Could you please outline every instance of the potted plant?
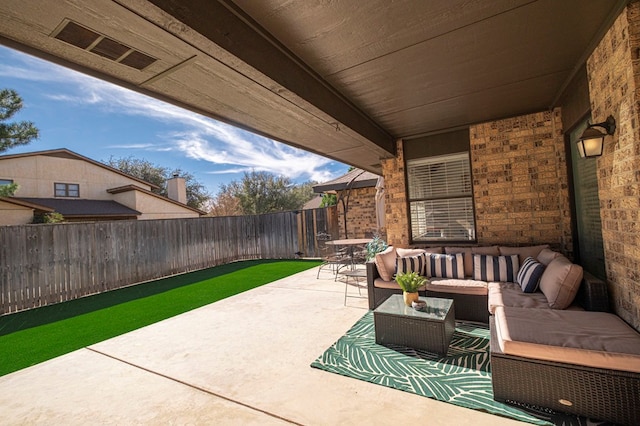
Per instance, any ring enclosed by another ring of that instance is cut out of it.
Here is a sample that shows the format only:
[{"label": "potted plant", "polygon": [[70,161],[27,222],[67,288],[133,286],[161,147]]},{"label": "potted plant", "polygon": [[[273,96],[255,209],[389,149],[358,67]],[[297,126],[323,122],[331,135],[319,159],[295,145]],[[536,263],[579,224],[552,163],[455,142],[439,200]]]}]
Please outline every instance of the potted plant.
[{"label": "potted plant", "polygon": [[374,258],[376,254],[385,250],[388,246],[386,242],[378,235],[375,235],[372,239],[366,246],[366,261],[369,261]]},{"label": "potted plant", "polygon": [[407,306],[411,306],[413,301],[418,301],[419,299],[418,289],[425,284],[426,280],[427,281],[425,277],[421,276],[416,272],[410,272],[408,273],[398,273],[395,277],[396,281],[403,291],[403,295],[404,301]]}]

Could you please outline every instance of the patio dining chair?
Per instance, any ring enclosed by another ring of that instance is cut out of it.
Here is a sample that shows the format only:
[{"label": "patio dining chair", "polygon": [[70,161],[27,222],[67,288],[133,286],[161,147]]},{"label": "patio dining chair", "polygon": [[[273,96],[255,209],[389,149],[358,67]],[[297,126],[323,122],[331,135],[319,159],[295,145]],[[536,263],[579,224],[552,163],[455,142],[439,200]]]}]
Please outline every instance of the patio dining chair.
[{"label": "patio dining chair", "polygon": [[322,270],[330,270],[335,280],[337,280],[338,274],[341,269],[352,264],[352,260],[346,248],[340,248],[331,245],[327,245],[326,242],[332,240],[331,234],[319,233],[316,237],[321,254],[321,258],[323,262],[318,269],[317,278],[318,279]]}]

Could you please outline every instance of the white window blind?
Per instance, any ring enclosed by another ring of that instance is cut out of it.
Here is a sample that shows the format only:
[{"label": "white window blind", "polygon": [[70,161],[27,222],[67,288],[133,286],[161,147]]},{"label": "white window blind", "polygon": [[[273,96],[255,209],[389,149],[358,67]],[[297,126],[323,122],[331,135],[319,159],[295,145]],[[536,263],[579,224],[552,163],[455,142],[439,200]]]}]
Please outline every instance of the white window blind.
[{"label": "white window blind", "polygon": [[428,241],[445,240],[458,241],[475,240],[475,229],[469,156],[467,152],[448,155],[410,160],[407,163],[408,188],[410,205],[412,236],[413,241]]}]

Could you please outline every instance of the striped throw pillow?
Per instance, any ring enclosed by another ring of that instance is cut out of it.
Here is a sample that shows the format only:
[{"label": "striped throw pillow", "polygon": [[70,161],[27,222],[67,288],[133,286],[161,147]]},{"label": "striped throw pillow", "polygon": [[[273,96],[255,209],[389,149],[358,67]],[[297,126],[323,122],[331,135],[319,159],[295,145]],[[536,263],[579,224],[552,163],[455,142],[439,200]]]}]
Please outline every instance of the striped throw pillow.
[{"label": "striped throw pillow", "polygon": [[527,257],[524,261],[517,275],[517,283],[521,286],[523,293],[532,293],[537,291],[543,272],[544,274],[545,267],[543,264],[537,261],[532,257]]},{"label": "striped throw pillow", "polygon": [[424,253],[418,255],[414,256],[399,257],[396,261],[396,274],[403,273],[417,272],[420,275],[425,276],[425,261],[426,259]]},{"label": "striped throw pillow", "polygon": [[517,275],[519,270],[519,262],[518,255],[502,256],[478,255],[474,253],[473,260],[473,279],[491,282],[516,282]]},{"label": "striped throw pillow", "polygon": [[446,254],[441,254],[431,253],[426,255],[426,267],[425,276],[430,277],[455,278],[464,278],[464,253]]}]

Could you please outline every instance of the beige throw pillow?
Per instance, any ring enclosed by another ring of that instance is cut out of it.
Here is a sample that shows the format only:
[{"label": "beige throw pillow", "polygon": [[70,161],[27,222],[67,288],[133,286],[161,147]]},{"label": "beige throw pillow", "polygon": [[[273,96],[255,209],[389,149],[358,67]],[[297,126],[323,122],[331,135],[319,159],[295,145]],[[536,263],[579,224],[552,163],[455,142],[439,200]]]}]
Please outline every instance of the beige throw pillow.
[{"label": "beige throw pillow", "polygon": [[376,254],[374,258],[374,262],[378,270],[378,272],[381,278],[386,281],[392,281],[396,266],[396,249],[392,246],[390,246],[382,252]]},{"label": "beige throw pillow", "polygon": [[565,309],[571,305],[577,293],[583,277],[583,269],[580,265],[574,264],[564,256],[559,256],[548,264],[540,280],[539,288],[548,300],[549,306],[553,309]]}]

